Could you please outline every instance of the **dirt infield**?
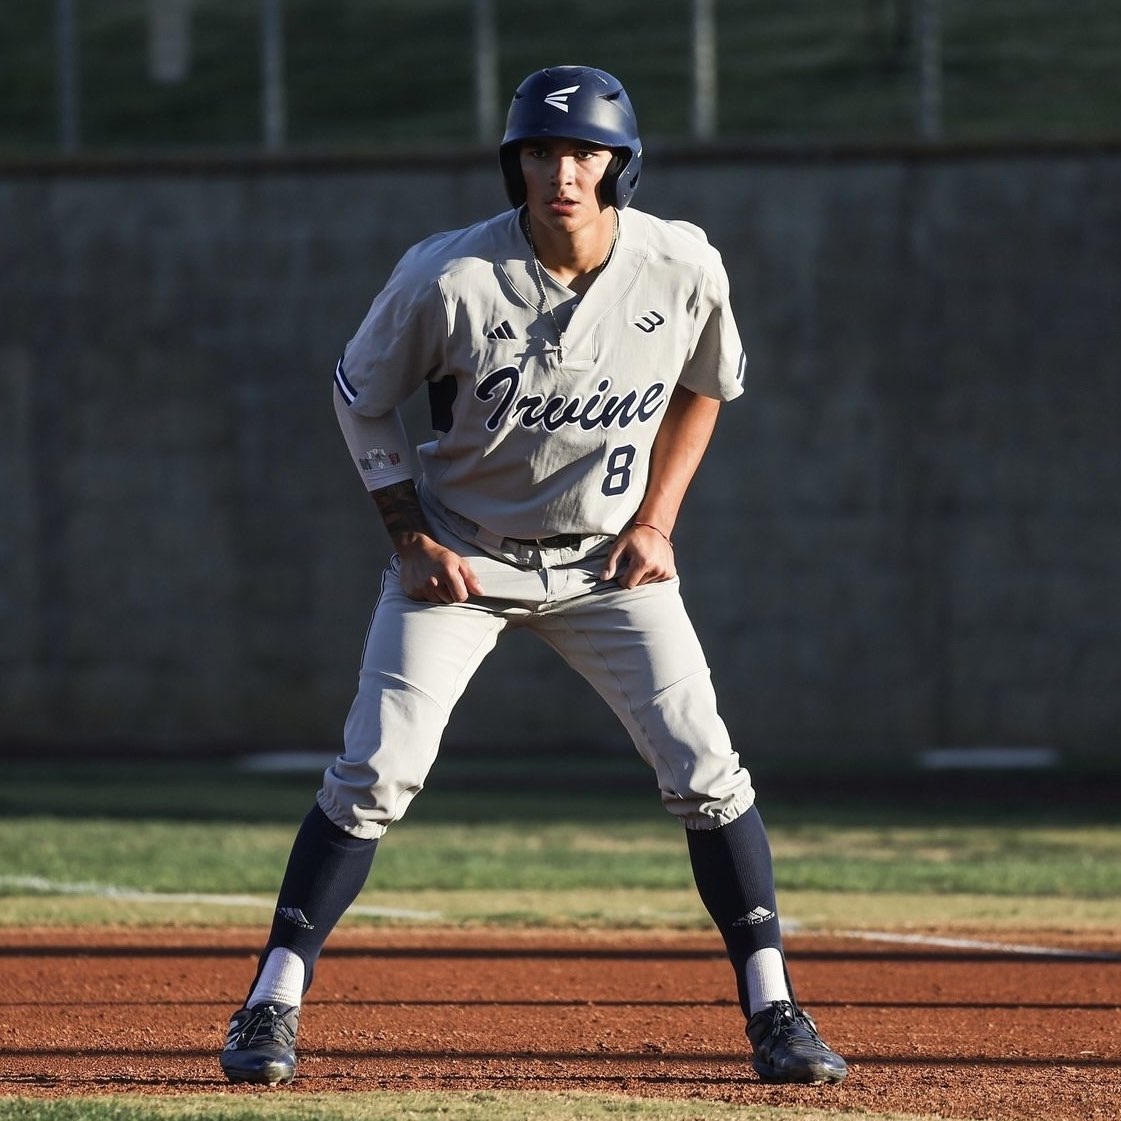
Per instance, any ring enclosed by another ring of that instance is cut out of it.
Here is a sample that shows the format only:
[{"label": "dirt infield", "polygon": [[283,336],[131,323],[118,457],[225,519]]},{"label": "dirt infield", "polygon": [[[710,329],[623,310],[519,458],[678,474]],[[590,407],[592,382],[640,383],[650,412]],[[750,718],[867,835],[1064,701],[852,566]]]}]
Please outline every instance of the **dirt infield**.
[{"label": "dirt infield", "polygon": [[[299,1077],[288,1093],[391,1090],[577,1090],[729,1102],[921,1113],[996,1121],[1116,1121],[1121,1111],[1121,936],[1109,941],[1002,932],[1000,942],[1021,944],[1018,952],[798,935],[787,939],[792,972],[825,1037],[851,1061],[851,1077],[838,1087],[767,1087],[751,1076],[739,1012],[731,1000],[731,976],[716,936],[342,928],[325,954],[302,1025]],[[0,930],[0,1094],[54,1097],[110,1093],[261,1092],[247,1087],[227,1088],[215,1058],[226,1020],[250,979],[259,930]],[[1054,948],[1070,956],[1024,953],[1024,945]]]}]

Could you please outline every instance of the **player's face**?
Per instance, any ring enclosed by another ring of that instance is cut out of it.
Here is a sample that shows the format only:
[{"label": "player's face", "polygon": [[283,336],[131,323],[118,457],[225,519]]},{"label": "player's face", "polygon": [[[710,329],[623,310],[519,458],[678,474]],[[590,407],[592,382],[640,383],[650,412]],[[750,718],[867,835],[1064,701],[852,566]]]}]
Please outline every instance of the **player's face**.
[{"label": "player's face", "polygon": [[525,142],[520,149],[520,165],[525,180],[529,213],[539,222],[553,229],[572,233],[596,221],[607,207],[599,199],[598,186],[611,161],[611,149],[596,147],[587,142],[562,138],[542,138]]}]

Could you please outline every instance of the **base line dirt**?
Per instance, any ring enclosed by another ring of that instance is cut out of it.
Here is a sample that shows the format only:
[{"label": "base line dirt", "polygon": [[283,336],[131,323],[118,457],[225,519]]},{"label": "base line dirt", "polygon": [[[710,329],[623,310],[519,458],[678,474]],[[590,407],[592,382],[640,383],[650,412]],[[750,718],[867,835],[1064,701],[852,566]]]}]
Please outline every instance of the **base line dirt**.
[{"label": "base line dirt", "polygon": [[[1101,958],[1121,950],[1121,937],[1004,933],[989,939],[1076,950],[1065,957],[799,934],[786,942],[799,995],[828,1041],[850,1061],[851,1075],[840,1087],[780,1087],[761,1084],[752,1073],[728,964],[716,934],[365,928],[344,926],[333,935],[303,1015],[297,1082],[275,1093],[396,1090],[565,1090],[874,1112],[899,1112],[1002,1121],[1114,1121],[1121,1116],[1121,961]],[[262,1092],[252,1087],[228,1087],[216,1061],[229,1015],[245,995],[262,931],[239,929],[43,929],[0,930],[0,1094],[47,1098],[117,1093]]]}]

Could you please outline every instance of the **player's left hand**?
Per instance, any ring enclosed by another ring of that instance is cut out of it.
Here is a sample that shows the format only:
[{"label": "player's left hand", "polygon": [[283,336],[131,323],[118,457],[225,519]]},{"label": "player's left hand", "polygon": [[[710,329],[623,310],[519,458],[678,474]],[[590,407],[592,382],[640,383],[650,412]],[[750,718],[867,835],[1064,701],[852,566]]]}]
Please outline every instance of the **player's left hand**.
[{"label": "player's left hand", "polygon": [[669,541],[654,528],[644,525],[630,525],[620,534],[608,555],[600,577],[604,581],[615,579],[622,588],[633,588],[645,584],[665,581],[674,578],[677,574],[673,548]]}]

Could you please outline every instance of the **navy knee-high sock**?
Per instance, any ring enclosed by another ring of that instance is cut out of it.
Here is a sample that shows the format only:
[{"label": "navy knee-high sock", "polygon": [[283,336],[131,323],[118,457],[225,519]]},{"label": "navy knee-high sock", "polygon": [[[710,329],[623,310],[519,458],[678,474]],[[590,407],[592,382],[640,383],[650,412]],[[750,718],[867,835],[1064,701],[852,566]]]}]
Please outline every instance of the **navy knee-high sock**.
[{"label": "navy knee-high sock", "polygon": [[377,841],[355,837],[333,824],[316,804],[305,817],[295,837],[280,890],[269,938],[258,964],[258,978],[271,951],[279,946],[295,952],[305,963],[304,993],[310,988],[315,966],[326,939],[361,890],[370,872]]},{"label": "navy knee-high sock", "polygon": [[751,1016],[746,986],[746,963],[755,950],[772,947],[783,950],[777,910],[771,851],[762,820],[755,806],[725,826],[708,830],[686,830],[691,865],[700,897],[722,936],[735,973],[740,1002],[746,1016]]}]

